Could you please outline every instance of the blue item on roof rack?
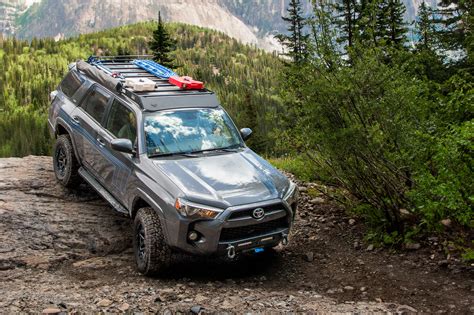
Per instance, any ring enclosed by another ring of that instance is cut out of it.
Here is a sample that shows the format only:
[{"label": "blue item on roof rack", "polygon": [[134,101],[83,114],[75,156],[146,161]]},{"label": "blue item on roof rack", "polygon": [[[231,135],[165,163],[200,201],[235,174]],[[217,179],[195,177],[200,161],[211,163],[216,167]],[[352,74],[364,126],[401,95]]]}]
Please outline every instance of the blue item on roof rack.
[{"label": "blue item on roof rack", "polygon": [[118,72],[114,72],[112,71],[107,67],[103,65],[102,64],[101,60],[94,56],[90,56],[86,62],[100,69],[111,76],[115,78],[121,79],[124,80],[125,78]]},{"label": "blue item on roof rack", "polygon": [[178,76],[175,72],[170,69],[163,66],[155,62],[150,60],[136,59],[137,60],[133,60],[133,64],[134,64],[161,79],[168,79],[173,76]]}]

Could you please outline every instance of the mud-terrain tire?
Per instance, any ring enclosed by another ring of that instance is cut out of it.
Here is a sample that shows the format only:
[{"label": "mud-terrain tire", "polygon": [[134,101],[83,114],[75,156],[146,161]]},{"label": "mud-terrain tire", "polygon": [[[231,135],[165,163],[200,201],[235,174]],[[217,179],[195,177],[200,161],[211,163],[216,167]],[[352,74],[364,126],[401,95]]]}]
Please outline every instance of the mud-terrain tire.
[{"label": "mud-terrain tire", "polygon": [[54,172],[57,179],[64,187],[71,188],[77,187],[82,181],[82,179],[78,173],[79,168],[79,164],[76,158],[72,144],[69,135],[60,135],[57,139],[53,149],[53,162]]},{"label": "mud-terrain tire", "polygon": [[147,276],[158,275],[164,271],[170,266],[172,258],[172,251],[166,242],[159,216],[151,207],[145,207],[139,209],[134,220],[133,227],[133,245],[136,263],[139,272]]}]

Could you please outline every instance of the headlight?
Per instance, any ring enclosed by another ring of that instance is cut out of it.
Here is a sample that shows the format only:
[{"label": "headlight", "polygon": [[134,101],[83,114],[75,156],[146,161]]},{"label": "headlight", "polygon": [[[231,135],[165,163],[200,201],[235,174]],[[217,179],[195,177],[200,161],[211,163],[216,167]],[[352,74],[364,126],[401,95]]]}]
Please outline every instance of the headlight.
[{"label": "headlight", "polygon": [[180,214],[185,217],[195,218],[212,219],[216,218],[223,210],[221,209],[211,207],[203,205],[196,204],[180,198],[176,198],[175,207]]},{"label": "headlight", "polygon": [[298,200],[299,193],[297,187],[297,185],[292,182],[290,182],[290,186],[283,199],[289,204],[287,205],[291,205]]}]

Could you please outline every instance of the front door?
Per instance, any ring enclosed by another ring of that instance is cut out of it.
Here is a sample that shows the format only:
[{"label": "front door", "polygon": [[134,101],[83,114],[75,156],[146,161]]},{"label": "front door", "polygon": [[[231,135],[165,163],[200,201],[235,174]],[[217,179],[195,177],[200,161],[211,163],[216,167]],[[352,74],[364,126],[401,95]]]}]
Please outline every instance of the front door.
[{"label": "front door", "polygon": [[105,129],[101,131],[98,136],[105,144],[105,149],[107,153],[103,155],[104,160],[103,164],[104,168],[102,170],[107,188],[122,202],[127,202],[123,199],[135,163],[137,162],[137,158],[133,155],[116,151],[111,148],[111,141],[118,138],[129,139],[133,144],[137,144],[137,124],[136,115],[132,109],[117,99],[113,99],[105,124]]}]

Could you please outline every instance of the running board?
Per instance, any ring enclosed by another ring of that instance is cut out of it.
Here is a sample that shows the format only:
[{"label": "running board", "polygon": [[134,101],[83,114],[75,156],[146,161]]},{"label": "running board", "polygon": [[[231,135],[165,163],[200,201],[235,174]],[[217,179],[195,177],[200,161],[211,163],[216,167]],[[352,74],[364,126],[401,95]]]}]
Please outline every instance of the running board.
[{"label": "running board", "polygon": [[82,178],[96,190],[98,194],[102,196],[116,211],[122,214],[129,216],[129,212],[104,188],[103,187],[94,177],[89,174],[89,172],[82,167],[80,167],[78,171],[78,172]]}]

